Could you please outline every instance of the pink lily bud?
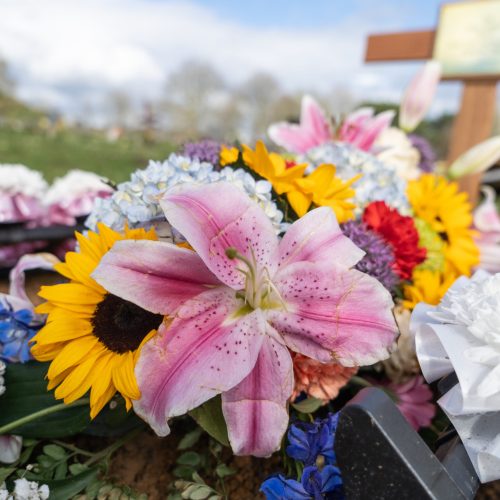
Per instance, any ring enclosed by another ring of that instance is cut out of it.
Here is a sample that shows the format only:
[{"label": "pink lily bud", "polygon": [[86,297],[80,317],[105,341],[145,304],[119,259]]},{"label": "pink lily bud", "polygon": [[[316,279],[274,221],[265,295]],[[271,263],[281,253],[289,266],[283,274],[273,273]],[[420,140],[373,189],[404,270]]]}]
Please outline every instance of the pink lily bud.
[{"label": "pink lily bud", "polygon": [[486,140],[468,150],[452,163],[448,171],[448,176],[452,179],[456,179],[468,175],[480,173],[485,171],[500,160],[500,135]]},{"label": "pink lily bud", "polygon": [[415,130],[426,114],[433,100],[441,74],[441,67],[439,62],[431,60],[427,62],[412,80],[405,92],[400,108],[399,124],[400,128],[407,132]]}]

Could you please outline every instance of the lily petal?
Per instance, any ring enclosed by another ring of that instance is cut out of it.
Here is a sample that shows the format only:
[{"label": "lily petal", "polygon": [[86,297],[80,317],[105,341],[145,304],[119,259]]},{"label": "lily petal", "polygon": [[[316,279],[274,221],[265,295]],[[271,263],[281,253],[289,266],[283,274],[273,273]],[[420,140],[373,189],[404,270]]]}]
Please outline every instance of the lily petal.
[{"label": "lily petal", "polygon": [[334,361],[345,366],[355,366],[368,365],[387,358],[398,331],[392,312],[393,301],[389,292],[374,278],[353,269],[327,268],[321,263],[300,262],[291,265],[280,271],[276,277],[275,283],[287,308],[287,311],[271,310],[267,312],[267,317],[271,324],[282,336],[290,349],[322,362]]},{"label": "lily petal", "polygon": [[157,335],[143,345],[135,371],[142,397],[134,402],[134,410],[147,421],[158,435],[164,436],[169,433],[168,418],[182,415],[222,392],[232,389],[244,379],[255,365],[265,333],[265,323],[259,310],[236,319],[232,319],[241,303],[235,297],[234,290],[225,287],[207,291],[188,301],[179,309],[171,325],[162,324]]},{"label": "lily petal", "polygon": [[280,267],[301,261],[329,263],[342,267],[349,268],[354,266],[366,254],[342,233],[334,213],[329,207],[321,207],[311,211],[297,221],[288,229],[280,243],[279,248]]},{"label": "lily petal", "polygon": [[222,408],[227,425],[229,438],[233,451],[237,455],[252,455],[260,457],[267,457],[280,448],[282,438],[287,428],[289,418],[286,408],[286,401],[290,398],[293,388],[293,365],[288,349],[277,340],[278,334],[268,325],[268,331],[272,336],[267,335],[264,340],[255,366],[248,376],[234,388],[222,395]]},{"label": "lily petal", "polygon": [[299,154],[305,153],[310,149],[325,143],[332,139],[332,133],[331,126],[323,111],[316,101],[310,95],[305,95],[302,100],[301,109],[300,125],[284,122],[276,123],[270,126],[268,130],[268,135],[275,143],[291,152]]},{"label": "lily petal", "polygon": [[244,283],[244,275],[239,269],[241,262],[236,259],[229,259],[226,255],[226,250],[231,247],[251,261],[255,258],[258,264],[272,272],[276,269],[278,242],[272,223],[260,207],[238,188],[228,182],[220,182],[205,186],[184,185],[172,188],[160,202],[167,219],[186,239],[220,281],[234,288],[241,288]]},{"label": "lily petal", "polygon": [[10,284],[9,293],[10,295],[31,303],[31,302],[27,295],[25,288],[25,271],[36,269],[54,270],[54,265],[60,262],[56,256],[48,253],[39,253],[37,254],[27,254],[21,257],[14,268],[11,271],[9,277]]},{"label": "lily petal", "polygon": [[407,132],[411,132],[420,124],[432,102],[441,76],[441,67],[439,61],[428,61],[412,80],[406,90],[401,103],[400,109],[399,124],[400,128]]},{"label": "lily petal", "polygon": [[92,275],[93,278],[109,292],[154,313],[170,315],[185,301],[207,290],[208,286],[221,285],[195,252],[169,243],[145,240],[125,240],[116,242],[110,251],[105,255]]}]

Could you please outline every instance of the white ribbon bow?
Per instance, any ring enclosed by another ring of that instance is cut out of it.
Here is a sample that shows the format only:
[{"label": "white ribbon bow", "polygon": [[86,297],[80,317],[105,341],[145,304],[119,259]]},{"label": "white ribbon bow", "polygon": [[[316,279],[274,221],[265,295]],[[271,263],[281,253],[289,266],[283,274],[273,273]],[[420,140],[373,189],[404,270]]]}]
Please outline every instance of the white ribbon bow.
[{"label": "white ribbon bow", "polygon": [[500,303],[500,287],[497,294],[492,293],[500,282],[500,274],[494,277],[480,270],[471,279],[464,277],[458,279],[447,292],[440,305],[433,307],[426,304],[418,304],[412,315],[410,328],[415,337],[416,352],[424,376],[429,384],[455,371],[459,382],[437,401],[457,430],[481,482],[485,482],[500,479],[500,325],[492,331],[487,328],[478,330],[477,316]]}]

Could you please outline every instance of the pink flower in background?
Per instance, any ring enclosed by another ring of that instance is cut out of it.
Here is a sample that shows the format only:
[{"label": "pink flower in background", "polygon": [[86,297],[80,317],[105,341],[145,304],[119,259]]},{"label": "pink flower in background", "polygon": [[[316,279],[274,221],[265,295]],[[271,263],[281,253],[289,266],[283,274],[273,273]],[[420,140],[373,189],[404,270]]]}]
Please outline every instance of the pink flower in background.
[{"label": "pink flower in background", "polygon": [[435,61],[428,61],[412,80],[406,90],[402,100],[400,108],[399,123],[400,128],[407,132],[411,132],[416,129],[425,116],[434,98],[441,75],[441,67],[439,62]]},{"label": "pink flower in background", "polygon": [[313,359],[303,355],[296,353],[292,355],[295,381],[294,391],[292,395],[292,402],[302,391],[311,396],[320,399],[325,403],[337,397],[341,388],[345,386],[353,375],[357,373],[358,367],[345,367],[336,363],[321,363]]},{"label": "pink flower in background", "polygon": [[496,196],[495,190],[489,186],[483,186],[482,189],[485,197],[481,204],[475,210],[473,216],[474,227],[478,232],[475,241],[479,248],[480,252],[480,263],[478,267],[487,271],[494,273],[500,272],[500,216],[495,202]]},{"label": "pink flower in background", "polygon": [[373,108],[365,107],[367,108],[361,108],[351,113],[346,117],[341,126],[338,135],[339,141],[351,144],[364,151],[370,151],[380,134],[389,127],[395,115],[394,111],[386,111],[375,115]]},{"label": "pink flower in background", "polygon": [[71,170],[61,178],[57,178],[49,189],[45,201],[48,207],[48,223],[53,224],[72,225],[77,223],[76,218],[88,215],[92,210],[96,198],[106,198],[112,195],[113,189],[104,182],[103,178],[94,173],[80,170]]},{"label": "pink flower in background", "polygon": [[300,124],[294,124],[286,122],[275,123],[270,126],[268,130],[269,137],[278,145],[293,153],[301,154],[306,152],[310,149],[332,140],[333,134],[330,123],[321,107],[318,104],[311,96],[305,95],[302,99]]},{"label": "pink flower in background", "polygon": [[227,183],[216,183],[206,186],[179,186],[170,190],[161,202],[167,219],[187,240],[194,251],[163,242],[139,241],[116,242],[92,276],[111,293],[154,313],[167,315],[156,336],[143,346],[135,371],[142,395],[134,404],[135,411],[161,436],[170,433],[168,419],[184,414],[220,393],[230,442],[235,453],[268,456],[279,448],[288,423],[287,403],[293,391],[293,367],[289,349],[324,363],[335,361],[346,366],[367,365],[387,357],[397,331],[393,316],[391,296],[377,280],[352,268],[364,253],[343,235],[331,209],[324,207],[312,211],[292,225],[280,242],[269,219],[258,205],[236,187]]},{"label": "pink flower in background", "polygon": [[419,430],[420,428],[429,426],[436,413],[436,406],[432,403],[433,397],[433,393],[420,374],[401,384],[397,384],[393,382],[385,384],[385,388],[392,392],[396,399],[395,403],[398,408],[415,430]]}]

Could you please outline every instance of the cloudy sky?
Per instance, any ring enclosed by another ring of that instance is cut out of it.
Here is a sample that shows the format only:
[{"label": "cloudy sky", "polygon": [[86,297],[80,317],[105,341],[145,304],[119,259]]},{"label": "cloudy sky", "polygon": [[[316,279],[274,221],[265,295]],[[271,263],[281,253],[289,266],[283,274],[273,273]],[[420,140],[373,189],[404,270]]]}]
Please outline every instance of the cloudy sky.
[{"label": "cloudy sky", "polygon": [[[419,63],[363,64],[366,35],[371,33],[430,28],[436,26],[440,1],[436,0],[259,0],[246,1],[222,0],[0,0],[0,56],[6,60],[17,83],[17,94],[24,100],[57,108],[69,114],[77,115],[115,89],[126,91],[138,99],[154,98],[159,95],[170,72],[186,59],[201,59],[214,65],[228,82],[237,84],[256,71],[272,73],[288,90],[310,89],[324,92],[337,87],[347,88],[356,99],[397,101]],[[445,110],[456,110],[459,102],[459,86],[455,82],[441,85],[433,110],[435,114]]]}]

